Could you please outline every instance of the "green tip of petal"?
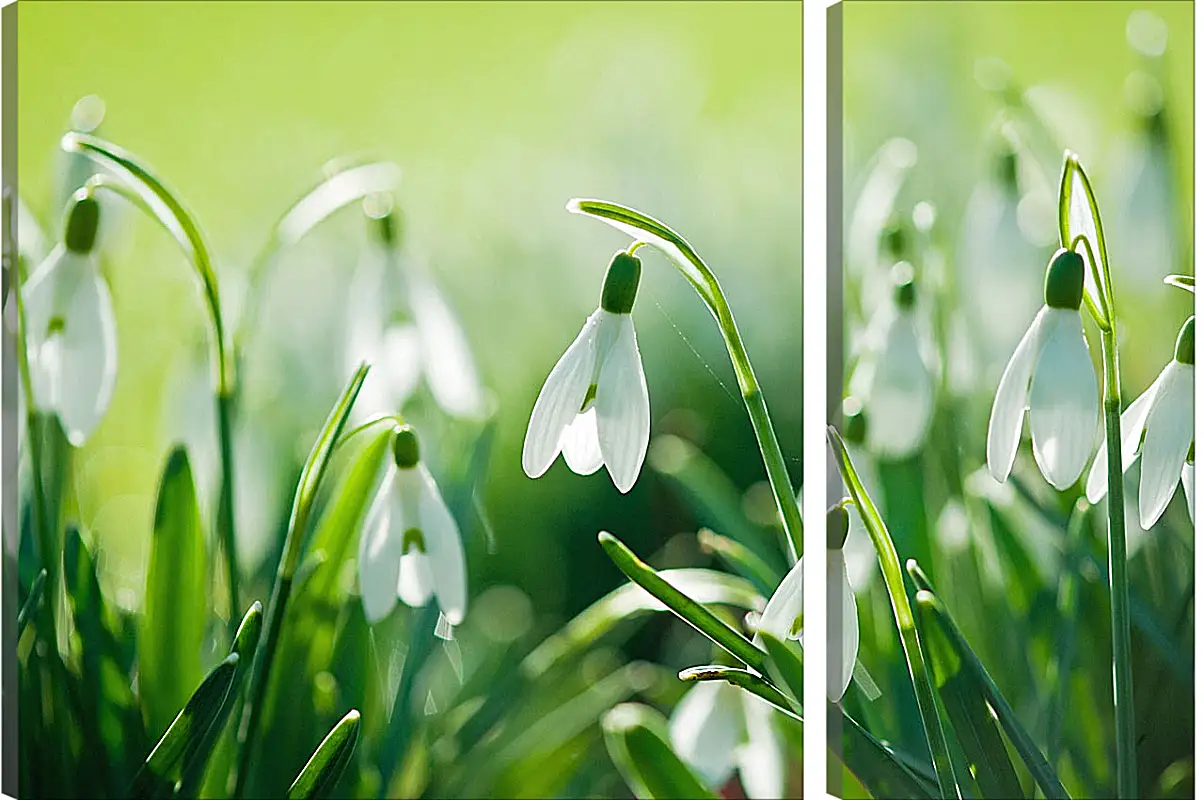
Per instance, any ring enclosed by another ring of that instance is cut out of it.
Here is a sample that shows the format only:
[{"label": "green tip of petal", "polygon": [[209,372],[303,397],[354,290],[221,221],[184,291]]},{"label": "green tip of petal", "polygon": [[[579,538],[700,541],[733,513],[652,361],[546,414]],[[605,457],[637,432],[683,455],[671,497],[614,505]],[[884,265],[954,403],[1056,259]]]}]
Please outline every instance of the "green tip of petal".
[{"label": "green tip of petal", "polygon": [[417,528],[409,528],[404,532],[402,549],[403,555],[409,553],[412,548],[423,554],[427,552],[425,543],[425,539],[421,531]]},{"label": "green tip of petal", "polygon": [[420,459],[418,438],[413,428],[409,424],[401,426],[395,436],[393,447],[395,464],[398,468],[407,469],[415,467]]},{"label": "green tip of petal", "polygon": [[64,244],[71,251],[84,254],[91,252],[96,239],[99,222],[99,203],[86,190],[80,189],[73,197],[68,212],[64,235]]},{"label": "green tip of petal", "polygon": [[842,404],[843,423],[842,427],[845,440],[849,443],[859,445],[864,443],[867,433],[867,420],[865,411],[860,401],[852,397],[847,397]]},{"label": "green tip of petal", "polygon": [[1078,311],[1082,301],[1085,268],[1082,257],[1075,252],[1060,249],[1051,260],[1047,268],[1045,284],[1045,303],[1048,307]]},{"label": "green tip of petal", "polygon": [[1194,366],[1194,314],[1186,320],[1182,327],[1177,339],[1175,351],[1175,360],[1183,364]]},{"label": "green tip of petal", "polygon": [[630,314],[634,304],[641,274],[642,265],[639,258],[621,250],[613,258],[608,268],[601,296],[600,306],[605,311],[618,314]]},{"label": "green tip of petal", "polygon": [[848,511],[842,502],[829,507],[826,514],[827,548],[831,550],[840,550],[846,541],[849,529],[849,518]]}]

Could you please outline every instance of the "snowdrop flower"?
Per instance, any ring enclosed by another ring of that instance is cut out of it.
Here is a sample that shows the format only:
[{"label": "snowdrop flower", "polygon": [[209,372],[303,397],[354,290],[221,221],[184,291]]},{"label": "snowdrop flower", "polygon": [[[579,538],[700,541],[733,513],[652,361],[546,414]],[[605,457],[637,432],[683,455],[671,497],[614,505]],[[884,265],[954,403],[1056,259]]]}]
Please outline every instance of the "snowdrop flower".
[{"label": "snowdrop flower", "polygon": [[[366,359],[377,365],[365,382],[357,408],[364,416],[396,412],[424,380],[436,402],[448,414],[470,418],[480,415],[487,404],[468,342],[449,304],[431,280],[416,265],[396,275],[397,214],[391,209],[391,200],[374,197],[364,202],[374,228],[374,251],[354,277],[350,293],[347,362],[355,365]],[[387,314],[386,288],[398,278],[405,289],[404,317],[396,320]]]},{"label": "snowdrop flower", "polygon": [[721,788],[737,770],[745,793],[751,798],[780,798],[784,795],[786,780],[785,746],[773,726],[773,708],[763,700],[725,681],[700,681],[686,692],[669,717],[669,737],[675,751],[713,789]]},{"label": "snowdrop flower", "polygon": [[590,475],[605,464],[617,489],[626,494],[638,477],[648,447],[650,424],[648,393],[631,313],[641,274],[641,261],[627,252],[619,252],[613,258],[604,281],[599,308],[588,317],[581,331],[550,372],[535,402],[524,442],[522,460],[525,473],[533,479],[543,475],[561,452],[569,468],[581,475]]},{"label": "snowdrop flower", "polygon": [[96,242],[101,207],[83,188],[74,195],[69,206],[63,242],[55,247],[33,272],[22,290],[25,309],[25,336],[34,401],[39,410],[57,414],[71,444],[79,448],[93,432],[110,403],[116,378],[117,354],[114,313],[109,290],[98,269]]},{"label": "snowdrop flower", "polygon": [[390,614],[398,597],[411,607],[423,607],[434,593],[443,615],[452,626],[463,621],[466,607],[466,574],[464,550],[456,524],[429,472],[420,460],[418,440],[413,428],[403,424],[394,436],[392,457],[369,512],[360,541],[358,565],[360,591],[366,619],[372,625]]},{"label": "snowdrop flower", "polygon": [[1084,287],[1084,261],[1079,254],[1060,249],[1048,264],[1045,285],[1045,302],[1017,347],[1003,372],[995,397],[988,426],[987,465],[996,481],[1003,482],[1009,476],[1018,448],[1024,414],[1029,410],[1034,458],[1044,478],[1060,491],[1076,482],[1092,453],[1099,415],[1097,383],[1079,313]]},{"label": "snowdrop flower", "polygon": [[893,301],[884,305],[867,330],[863,356],[850,380],[850,392],[863,400],[869,412],[865,443],[871,451],[891,459],[906,458],[920,449],[926,437],[932,420],[935,403],[934,377],[928,350],[918,330],[915,312],[916,292],[910,265],[900,261],[894,268],[895,289]]},{"label": "snowdrop flower", "polygon": [[[826,583],[829,614],[838,608],[837,631],[829,631],[829,640],[834,643],[835,638],[832,634],[838,632],[840,637],[839,654],[839,663],[835,665],[829,660],[827,674],[827,692],[829,700],[834,703],[839,702],[847,690],[854,670],[859,644],[859,630],[855,595],[850,580],[845,560],[844,549],[849,530],[849,517],[846,507],[839,503],[827,511],[827,560]],[[829,656],[830,660],[834,654],[832,646]],[[829,628],[833,621],[829,616]]]},{"label": "snowdrop flower", "polygon": [[[1177,482],[1182,481],[1190,513],[1194,522],[1194,348],[1194,315],[1184,323],[1177,340],[1174,356],[1151,385],[1121,415],[1121,439],[1122,469],[1127,470],[1141,454],[1142,462],[1139,490],[1139,521],[1143,530],[1149,530],[1162,515],[1173,496]],[[1088,475],[1086,496],[1090,502],[1097,503],[1107,491],[1107,445],[1100,447]]]}]

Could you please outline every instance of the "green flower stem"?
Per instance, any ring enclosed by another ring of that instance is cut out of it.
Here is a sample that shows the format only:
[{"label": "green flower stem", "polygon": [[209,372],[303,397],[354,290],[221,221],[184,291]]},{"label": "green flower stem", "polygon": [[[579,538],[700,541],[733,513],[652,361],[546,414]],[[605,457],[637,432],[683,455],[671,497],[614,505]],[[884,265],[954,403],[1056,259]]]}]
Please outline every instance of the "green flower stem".
[{"label": "green flower stem", "polygon": [[797,703],[764,679],[745,669],[716,665],[708,665],[688,668],[680,671],[678,675],[679,679],[685,682],[723,680],[763,699],[788,716],[798,721],[802,722],[801,709]]},{"label": "green flower stem", "polygon": [[729,305],[715,275],[684,238],[662,223],[636,210],[606,201],[574,198],[567,206],[569,211],[601,219],[638,240],[661,249],[696,290],[715,318],[725,342],[774,495],[782,523],[786,548],[792,563],[802,557],[802,520],[781,449],[774,432],[766,403]]},{"label": "green flower stem", "polygon": [[842,439],[834,428],[829,427],[829,439],[839,470],[874,544],[898,628],[935,769],[941,798],[960,798],[949,753],[941,726],[937,704],[905,586],[898,556],[888,530],[863,485],[852,464]]},{"label": "green flower stem", "polygon": [[766,654],[697,602],[674,587],[612,535],[604,531],[598,534],[598,540],[610,558],[628,578],[659,600],[681,619],[744,663],[760,671],[764,670]]},{"label": "green flower stem", "polygon": [[70,132],[60,141],[63,151],[82,155],[113,171],[117,177],[95,176],[86,183],[90,191],[105,189],[122,196],[160,223],[183,250],[203,286],[213,339],[215,368],[215,401],[219,423],[218,430],[221,479],[217,525],[217,535],[225,554],[229,600],[229,630],[232,638],[238,624],[240,572],[237,565],[232,436],[232,399],[235,394],[235,375],[229,358],[217,279],[209,249],[198,224],[170,189],[134,155],[115,145],[88,134]]},{"label": "green flower stem", "polygon": [[1104,365],[1104,404],[1108,489],[1107,497],[1109,585],[1113,655],[1113,677],[1115,706],[1115,728],[1118,759],[1118,797],[1138,797],[1133,681],[1125,524],[1125,506],[1120,423],[1121,411],[1119,357],[1114,327],[1101,333]]},{"label": "green flower stem", "polygon": [[232,797],[243,797],[256,744],[256,734],[261,721],[268,682],[281,632],[310,517],[321,481],[330,463],[333,452],[369,369],[368,363],[362,363],[353,376],[330,413],[306,461],[299,480],[283,551],[268,608],[268,625],[255,652],[250,689],[238,732],[238,760],[232,778]]}]

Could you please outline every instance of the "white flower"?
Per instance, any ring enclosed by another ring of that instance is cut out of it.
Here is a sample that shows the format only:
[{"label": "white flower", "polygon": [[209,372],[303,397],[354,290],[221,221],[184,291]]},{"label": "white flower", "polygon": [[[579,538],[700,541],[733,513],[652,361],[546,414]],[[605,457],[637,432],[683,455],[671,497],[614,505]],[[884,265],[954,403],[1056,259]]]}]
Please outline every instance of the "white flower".
[{"label": "white flower", "polygon": [[773,708],[763,700],[725,681],[701,681],[687,691],[669,717],[669,736],[675,752],[712,788],[722,787],[737,769],[745,792],[751,798],[782,798],[786,782],[786,758],[784,744],[773,726]]},{"label": "white flower", "polygon": [[[826,580],[828,609],[839,609],[838,627],[839,639],[839,663],[835,666],[830,660],[827,672],[827,696],[832,703],[839,702],[847,690],[853,674],[859,645],[859,627],[855,595],[850,581],[842,548],[828,548],[827,553],[827,569]],[[829,631],[829,641],[835,643],[834,631]],[[829,628],[834,620],[829,617]]]},{"label": "white flower", "polygon": [[802,634],[803,588],[803,560],[800,558],[774,591],[761,615],[757,628],[783,641],[801,640]]},{"label": "white flower", "polygon": [[423,607],[434,593],[444,617],[453,626],[463,621],[466,608],[466,572],[463,545],[455,522],[429,472],[419,459],[417,439],[411,427],[402,425],[394,439],[393,455],[371,507],[361,536],[358,562],[360,591],[366,619],[371,625],[390,614],[398,597],[411,607]]},{"label": "white flower", "polygon": [[113,393],[117,363],[116,331],[112,301],[107,285],[99,273],[94,247],[100,206],[82,190],[74,197],[69,211],[64,239],[38,266],[22,288],[26,343],[33,400],[39,411],[56,413],[72,446],[81,446],[94,430],[107,409]]},{"label": "white flower", "polygon": [[[1128,470],[1140,453],[1142,462],[1139,490],[1139,520],[1142,528],[1148,531],[1160,517],[1173,497],[1177,482],[1182,481],[1190,512],[1194,523],[1194,461],[1188,461],[1194,440],[1194,315],[1186,321],[1179,335],[1174,356],[1151,385],[1121,415],[1121,438],[1122,470]],[[1088,476],[1086,496],[1091,503],[1098,502],[1107,490],[1107,445],[1099,449]]]},{"label": "white flower", "polygon": [[631,312],[639,279],[640,261],[622,251],[613,258],[604,285],[600,307],[589,316],[579,334],[553,368],[535,401],[524,442],[522,460],[525,473],[534,479],[544,474],[562,451],[569,468],[581,475],[591,474],[605,464],[616,487],[624,494],[630,490],[638,477],[649,443],[650,419],[648,393]]},{"label": "white flower", "polygon": [[[868,413],[867,446],[873,452],[892,459],[905,458],[915,453],[924,442],[932,420],[935,402],[934,378],[926,347],[918,329],[915,314],[915,288],[910,279],[908,266],[897,285],[893,302],[888,303],[872,322],[866,335],[864,355],[850,380],[850,391],[863,400]],[[907,266],[901,261],[896,268]]]},{"label": "white flower", "polygon": [[1009,476],[1017,451],[1025,410],[1029,410],[1034,457],[1044,478],[1059,491],[1068,488],[1077,480],[1091,455],[1099,417],[1097,382],[1079,314],[1083,288],[1083,259],[1076,254],[1060,249],[1048,266],[1045,294],[1046,301],[1017,347],[1003,372],[991,412],[988,429],[987,464],[992,476],[1001,483]]},{"label": "white flower", "polygon": [[[446,299],[416,263],[404,271],[397,270],[393,211],[374,220],[380,232],[371,254],[356,273],[349,293],[347,362],[355,365],[366,359],[376,365],[363,386],[356,409],[366,416],[396,412],[416,389],[423,377],[437,404],[450,415],[465,417],[479,416],[487,403],[466,337]],[[405,297],[398,301],[407,313],[405,321],[390,320],[385,313],[390,304],[386,289],[395,284],[404,286]]]}]

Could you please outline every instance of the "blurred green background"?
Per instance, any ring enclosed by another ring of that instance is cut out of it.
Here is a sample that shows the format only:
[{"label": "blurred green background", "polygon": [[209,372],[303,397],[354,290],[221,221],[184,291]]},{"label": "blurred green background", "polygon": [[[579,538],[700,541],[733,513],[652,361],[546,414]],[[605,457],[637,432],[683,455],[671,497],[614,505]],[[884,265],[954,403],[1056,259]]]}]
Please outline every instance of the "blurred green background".
[{"label": "blurred green background", "polygon": [[[686,235],[723,281],[760,378],[796,485],[801,473],[801,3],[67,3],[21,3],[19,11],[19,192],[48,231],[60,225],[63,162],[56,148],[77,99],[95,93],[107,106],[99,134],[145,158],[185,200],[210,237],[228,305],[238,302],[239,280],[276,218],[320,177],[322,165],[336,156],[363,155],[397,161],[404,172],[398,193],[408,251],[424,262],[459,314],[484,382],[496,396],[499,430],[484,497],[496,538],[495,553],[475,531],[467,539],[471,596],[494,583],[513,583],[530,595],[543,626],[581,608],[621,580],[594,540],[599,528],[614,530],[646,557],[698,523],[648,467],[632,493],[620,496],[603,470],[588,479],[572,476],[560,460],[539,482],[525,478],[518,458],[531,406],[547,373],[594,307],[609,256],[627,243],[611,229],[563,211],[569,197],[596,196],[638,207]],[[171,389],[176,373],[198,362],[205,318],[197,283],[169,237],[133,212],[124,214],[105,258],[118,316],[119,364],[114,403],[73,467],[74,494],[88,537],[103,549],[101,584],[125,608],[139,605],[156,484],[180,411]],[[245,571],[254,570],[289,503],[294,473],[348,374],[329,341],[345,320],[345,287],[367,240],[362,213],[350,208],[285,257],[276,269],[245,376],[248,397],[242,418],[277,440],[262,482],[240,488],[239,513]],[[720,337],[702,303],[662,256],[649,252],[635,316],[651,397],[653,432],[685,433],[720,463],[756,508],[764,506],[763,470]]]}]

